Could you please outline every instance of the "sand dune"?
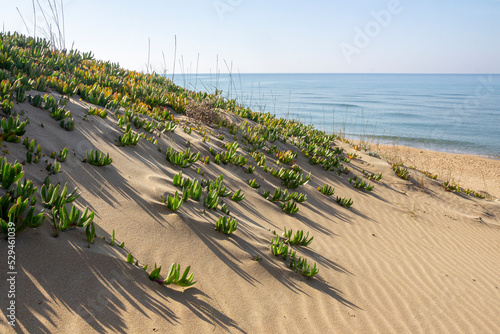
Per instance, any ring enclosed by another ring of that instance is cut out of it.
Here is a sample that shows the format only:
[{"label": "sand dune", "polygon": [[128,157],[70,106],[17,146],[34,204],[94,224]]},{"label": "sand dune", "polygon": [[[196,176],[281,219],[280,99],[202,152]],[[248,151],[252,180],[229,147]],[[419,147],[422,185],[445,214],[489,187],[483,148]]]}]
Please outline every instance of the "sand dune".
[{"label": "sand dune", "polygon": [[[75,119],[75,131],[65,132],[51,117],[49,113],[25,103],[15,105],[15,111],[24,110],[30,121],[26,136],[37,139],[45,154],[68,147],[71,156],[62,165],[62,172],[50,177],[52,183],[68,183],[70,189],[77,187],[81,195],[76,204],[95,210],[99,238],[89,247],[83,230],[69,230],[54,238],[50,219],[39,229],[29,229],[18,235],[16,245],[18,266],[17,289],[17,331],[34,333],[138,333],[149,332],[172,333],[262,333],[273,332],[305,333],[500,333],[500,233],[499,174],[498,161],[440,153],[400,149],[398,155],[405,163],[438,174],[449,168],[464,186],[490,194],[487,200],[444,191],[441,178],[433,180],[412,169],[409,182],[397,177],[387,161],[354,150],[341,141],[334,144],[360,156],[347,165],[352,172],[341,176],[312,165],[300,152],[296,163],[314,176],[311,181],[297,190],[309,198],[295,215],[283,214],[280,203],[267,201],[259,193],[279,187],[280,181],[258,167],[253,175],[234,165],[195,164],[206,172],[202,178],[193,168],[182,170],[188,178],[213,179],[223,173],[226,186],[232,190],[242,189],[247,197],[241,202],[225,201],[240,225],[230,237],[214,230],[214,223],[221,213],[205,209],[201,202],[187,201],[178,212],[169,211],[161,202],[161,195],[173,194],[178,189],[172,185],[172,178],[180,170],[165,159],[165,148],[184,149],[188,139],[193,150],[207,157],[210,147],[219,148],[221,141],[211,134],[209,144],[198,133],[186,134],[180,126],[172,133],[163,134],[156,145],[142,139],[136,147],[117,147],[117,138],[122,133],[116,125],[116,114],[104,119],[94,116],[86,116],[89,104],[72,98],[66,106]],[[319,266],[319,274],[309,280],[289,269],[284,261],[272,255],[268,246],[275,233],[281,234],[283,227],[308,231],[315,238],[309,247],[297,247],[297,252]],[[175,260],[184,268],[190,264],[197,283],[191,288],[165,287],[149,280],[143,270],[124,261],[130,251],[141,265],[158,263],[166,269]],[[357,190],[348,182],[349,177],[360,176],[362,170],[384,174],[372,192]],[[114,162],[111,166],[97,167],[81,162],[91,147],[109,153]],[[352,198],[354,203],[348,210],[315,189],[325,183],[335,187],[335,195]],[[24,164],[24,170],[39,188],[48,174],[43,161],[37,164]],[[23,145],[3,142],[4,155],[9,162],[25,160],[26,151]],[[1,333],[15,332],[7,323],[2,301]],[[125,242],[124,249],[108,244],[114,229],[118,243]],[[232,135],[223,127],[213,132],[225,134],[225,142],[232,142]],[[245,182],[254,177],[262,187],[257,191]],[[279,150],[299,150],[290,144],[277,143]],[[274,166],[275,157],[266,153],[268,166]],[[6,286],[2,284],[0,293],[5,302]],[[246,151],[239,149],[238,153],[253,161]],[[184,116],[176,115],[182,124],[189,120]],[[8,272],[3,260],[0,265],[2,272]]]}]

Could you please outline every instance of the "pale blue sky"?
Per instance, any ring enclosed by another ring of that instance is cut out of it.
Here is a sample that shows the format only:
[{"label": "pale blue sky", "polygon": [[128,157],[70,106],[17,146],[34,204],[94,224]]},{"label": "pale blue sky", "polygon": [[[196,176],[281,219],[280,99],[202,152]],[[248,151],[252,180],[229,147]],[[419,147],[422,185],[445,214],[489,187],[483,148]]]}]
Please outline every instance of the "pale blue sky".
[{"label": "pale blue sky", "polygon": [[[172,73],[174,52],[174,36],[177,35],[177,54],[176,73],[195,73],[197,60],[199,54],[198,73],[215,72],[217,54],[219,58],[219,70],[227,72],[224,61],[232,65],[232,73],[278,73],[301,72],[340,73],[500,73],[500,0],[423,0],[419,1],[399,0],[321,1],[275,0],[271,1],[251,0],[195,0],[185,1],[76,0],[64,2],[66,37],[66,46],[93,52],[96,58],[116,62],[128,69],[145,70],[148,52],[148,37],[151,41],[151,64],[158,72],[163,70],[162,50],[165,54],[167,73]],[[21,11],[32,36],[33,32],[33,18],[32,1],[0,0],[0,20],[5,30],[27,33],[16,7]],[[40,27],[46,27],[39,10],[37,22]],[[43,7],[48,8],[46,0],[39,0]],[[373,13],[381,13],[378,22]],[[178,62],[182,59],[184,69]]]}]

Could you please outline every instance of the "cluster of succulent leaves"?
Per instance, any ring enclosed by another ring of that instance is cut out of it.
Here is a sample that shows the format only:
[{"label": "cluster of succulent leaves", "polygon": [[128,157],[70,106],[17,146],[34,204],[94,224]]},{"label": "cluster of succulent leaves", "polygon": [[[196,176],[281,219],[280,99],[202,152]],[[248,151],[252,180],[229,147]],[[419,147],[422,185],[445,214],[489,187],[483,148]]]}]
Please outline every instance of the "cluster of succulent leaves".
[{"label": "cluster of succulent leaves", "polygon": [[[37,141],[33,138],[30,143],[28,140],[28,137],[25,137],[25,139],[23,143],[27,149],[28,150],[26,154],[26,162],[31,164],[32,163],[38,163],[42,155],[41,151],[41,147],[39,144],[37,147]],[[66,151],[66,158],[67,156],[67,149]],[[62,161],[64,160],[59,159]],[[36,151],[35,149],[36,146]]]},{"label": "cluster of succulent leaves", "polygon": [[287,230],[285,226],[284,229],[283,236],[284,238],[285,236],[286,240],[285,242],[292,245],[296,245],[307,246],[311,244],[314,238],[315,237],[312,237],[308,239],[309,233],[308,231],[304,236],[304,231],[302,230],[297,230],[295,234],[294,235],[292,229]]},{"label": "cluster of succulent leaves", "polygon": [[44,221],[46,217],[42,209],[41,213],[35,214],[36,197],[34,196],[37,191],[37,187],[34,187],[32,181],[25,179],[22,183],[20,180],[24,175],[22,165],[16,162],[12,164],[7,162],[6,158],[0,157],[0,187],[7,191],[0,199],[0,227],[6,238],[9,232],[19,233],[28,227],[33,228],[39,227]]},{"label": "cluster of succulent leaves", "polygon": [[69,213],[66,206],[66,205],[74,202],[81,194],[76,193],[77,189],[75,188],[72,192],[68,194],[67,183],[61,188],[61,184],[53,185],[48,177],[42,186],[41,191],[41,199],[46,208],[50,209],[55,229],[54,235],[58,236],[59,231],[63,231],[69,228],[78,227],[86,228],[87,241],[92,244],[96,234],[93,221],[95,213],[86,207],[83,213],[72,204]]},{"label": "cluster of succulent leaves", "polygon": [[270,173],[274,176],[281,179],[283,185],[289,189],[293,189],[297,188],[301,185],[307,184],[311,178],[311,173],[307,174],[304,178],[302,170],[280,168],[280,170],[274,170]]},{"label": "cluster of succulent leaves", "polygon": [[2,118],[1,123],[1,127],[2,131],[1,138],[6,141],[9,142],[19,143],[22,135],[27,131],[25,129],[29,120],[21,121],[19,115],[14,118],[11,114],[8,118]]},{"label": "cluster of succulent leaves", "polygon": [[409,171],[405,168],[403,168],[401,164],[393,163],[392,166],[393,169],[397,175],[401,178],[405,180],[408,180],[410,176]]},{"label": "cluster of succulent leaves", "polygon": [[353,201],[350,197],[349,199],[345,197],[341,197],[337,196],[336,198],[336,202],[342,206],[348,208],[353,205]]},{"label": "cluster of succulent leaves", "polygon": [[278,151],[276,154],[276,156],[281,163],[287,164],[291,162],[297,157],[297,153],[290,150],[286,151]]},{"label": "cluster of succulent leaves", "polygon": [[202,192],[202,187],[198,180],[195,179],[194,181],[188,178],[183,176],[182,172],[180,170],[178,174],[174,175],[173,180],[173,185],[182,188],[183,192],[183,200],[184,202],[191,198],[196,201],[200,200]]},{"label": "cluster of succulent leaves", "polygon": [[288,192],[288,189],[285,189],[283,192],[280,187],[278,187],[273,191],[275,192],[271,195],[270,191],[266,190],[265,190],[263,194],[262,194],[265,199],[267,199],[272,202],[276,202],[278,201],[283,202],[287,202],[291,200],[293,200],[299,203],[305,202],[307,199],[307,195],[302,193],[295,192],[291,193]]},{"label": "cluster of succulent leaves", "polygon": [[317,190],[321,192],[323,194],[327,196],[330,196],[334,194],[335,190],[335,188],[330,186],[330,185],[325,184],[323,187],[318,187]]},{"label": "cluster of succulent leaves", "polygon": [[355,188],[362,189],[368,191],[369,191],[373,190],[374,186],[375,185],[371,185],[364,180],[363,181],[363,177],[359,177],[355,176],[353,178],[349,178],[349,183],[351,183]]},{"label": "cluster of succulent leaves", "polygon": [[466,188],[462,188],[457,184],[453,182],[449,181],[444,181],[443,186],[446,191],[455,192],[460,192],[464,193],[468,195],[474,196],[478,198],[483,199],[485,198],[485,196],[473,190]]},{"label": "cluster of succulent leaves", "polygon": [[257,183],[256,179],[250,179],[252,180],[247,180],[247,182],[249,185],[251,187],[255,189],[261,188],[259,187],[261,186]]},{"label": "cluster of succulent leaves", "polygon": [[124,134],[119,136],[118,140],[120,146],[132,146],[130,145],[136,146],[139,141],[141,137],[140,137],[139,133],[134,133],[134,132],[130,130],[125,132],[124,133]]},{"label": "cluster of succulent leaves", "polygon": [[225,234],[230,234],[236,230],[237,228],[237,220],[233,218],[231,218],[227,216],[221,216],[215,224],[215,229]]},{"label": "cluster of succulent leaves", "polygon": [[223,144],[223,148],[227,150],[219,153],[212,148],[210,148],[210,152],[214,157],[214,163],[219,164],[222,162],[225,166],[227,163],[231,163],[237,166],[242,166],[247,163],[247,159],[242,155],[236,155],[239,145],[237,141],[234,142]]},{"label": "cluster of succulent leaves", "polygon": [[190,148],[188,148],[184,151],[176,152],[172,147],[168,147],[166,151],[166,157],[168,161],[174,165],[179,166],[183,168],[187,168],[199,160],[200,156],[200,152],[196,153],[192,153]]},{"label": "cluster of succulent leaves", "polygon": [[[190,266],[186,267],[182,275],[180,275],[181,269],[180,265],[174,261],[170,266],[166,276],[162,277],[161,272],[161,266],[157,266],[155,262],[154,269],[149,273],[148,278],[152,281],[154,281],[162,285],[166,285],[175,284],[182,287],[189,287],[195,284],[197,282],[192,280],[195,278],[193,273],[189,274]],[[136,259],[135,262],[132,254],[128,252],[127,256],[126,261],[131,264],[139,265],[139,263]],[[142,267],[145,272],[148,268],[147,264]]]},{"label": "cluster of succulent leaves", "polygon": [[177,211],[180,208],[184,201],[184,197],[180,195],[178,191],[177,190],[173,196],[167,195],[167,197],[162,196],[162,201],[167,207],[168,208],[173,211]]},{"label": "cluster of succulent leaves", "polygon": [[111,159],[108,152],[106,155],[102,152],[96,149],[95,152],[92,148],[90,151],[86,151],[86,156],[83,161],[84,162],[89,163],[95,166],[103,166],[110,165],[113,161],[112,157]]},{"label": "cluster of succulent leaves", "polygon": [[104,119],[107,117],[108,113],[106,109],[104,108],[96,108],[90,107],[88,111],[88,115],[95,115],[100,117]]},{"label": "cluster of succulent leaves", "polygon": [[175,284],[182,287],[188,287],[194,285],[197,281],[193,281],[194,275],[192,272],[189,276],[190,266],[186,267],[181,277],[180,274],[180,265],[174,262],[170,266],[166,276],[162,279],[160,274],[161,268],[156,266],[156,263],[154,269],[149,275],[149,279],[156,282],[160,284],[166,285]]},{"label": "cluster of succulent leaves", "polygon": [[54,162],[48,163],[47,167],[46,165],[46,170],[49,171],[50,174],[55,174],[59,172],[61,172],[62,169],[60,163],[56,160],[58,159],[54,159]]},{"label": "cluster of succulent leaves", "polygon": [[362,171],[363,175],[365,175],[368,179],[376,181],[380,181],[382,178],[382,173],[373,173],[363,170]]},{"label": "cluster of succulent leaves", "polygon": [[[290,230],[286,235],[285,239],[281,238],[277,236],[271,240],[270,248],[272,253],[276,256],[281,256],[284,261],[290,260],[289,267],[296,272],[299,272],[303,275],[307,277],[312,277],[319,273],[319,269],[316,268],[316,263],[314,263],[312,269],[307,263],[307,259],[299,257],[298,258],[296,252],[291,248],[291,244],[289,236],[289,233],[291,237],[292,231]],[[306,247],[312,241],[312,237],[305,241],[304,241],[303,233],[300,237]],[[301,244],[298,238],[298,233],[296,233],[297,239],[295,244]]]}]

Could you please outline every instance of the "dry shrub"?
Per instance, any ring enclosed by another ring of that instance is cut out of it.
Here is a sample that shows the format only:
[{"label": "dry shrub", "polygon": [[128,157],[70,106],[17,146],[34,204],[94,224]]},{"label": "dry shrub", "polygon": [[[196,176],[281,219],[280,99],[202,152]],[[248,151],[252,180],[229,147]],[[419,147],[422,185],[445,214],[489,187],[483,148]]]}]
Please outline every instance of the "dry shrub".
[{"label": "dry shrub", "polygon": [[190,118],[199,123],[210,125],[217,125],[220,121],[220,117],[218,112],[214,109],[209,101],[205,100],[201,101],[201,102],[194,99],[190,99],[186,106],[186,115]]}]

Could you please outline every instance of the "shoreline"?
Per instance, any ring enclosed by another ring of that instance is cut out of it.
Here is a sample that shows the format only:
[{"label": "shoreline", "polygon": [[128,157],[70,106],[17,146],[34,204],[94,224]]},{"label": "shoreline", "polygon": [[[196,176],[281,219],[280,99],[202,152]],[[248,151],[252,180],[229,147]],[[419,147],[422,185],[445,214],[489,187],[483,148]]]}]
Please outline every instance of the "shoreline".
[{"label": "shoreline", "polygon": [[395,162],[401,162],[407,167],[411,167],[438,175],[438,180],[458,183],[460,186],[485,193],[497,199],[500,198],[500,159],[494,159],[477,155],[453,153],[422,149],[403,145],[394,145],[372,144],[371,149],[376,152],[385,160]]}]

